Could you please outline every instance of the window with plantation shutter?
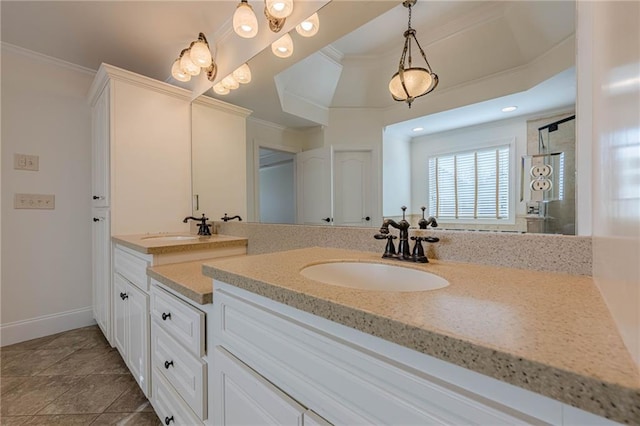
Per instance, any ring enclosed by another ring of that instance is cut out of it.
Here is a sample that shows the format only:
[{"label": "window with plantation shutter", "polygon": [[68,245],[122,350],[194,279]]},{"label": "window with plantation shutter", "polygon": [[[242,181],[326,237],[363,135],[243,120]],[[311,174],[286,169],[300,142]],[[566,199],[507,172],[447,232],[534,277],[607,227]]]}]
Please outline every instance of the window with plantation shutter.
[{"label": "window with plantation shutter", "polygon": [[429,183],[428,187],[429,215],[444,219],[458,219],[479,220],[485,219],[502,220],[509,220],[509,155],[510,146],[503,146],[479,149],[474,151],[461,152],[430,157],[428,161],[428,173]]}]

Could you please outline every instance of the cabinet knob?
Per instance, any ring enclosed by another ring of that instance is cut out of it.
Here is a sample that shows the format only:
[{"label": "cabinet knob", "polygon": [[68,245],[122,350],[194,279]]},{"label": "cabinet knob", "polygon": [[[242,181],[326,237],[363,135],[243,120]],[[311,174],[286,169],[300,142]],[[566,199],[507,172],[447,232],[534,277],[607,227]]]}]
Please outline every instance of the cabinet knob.
[{"label": "cabinet knob", "polygon": [[169,369],[170,366],[173,366],[173,362],[172,360],[170,361],[165,361],[164,363],[165,369]]},{"label": "cabinet knob", "polygon": [[170,417],[165,417],[164,423],[166,424],[164,425],[169,425],[170,423],[174,421],[174,417],[172,416]]},{"label": "cabinet knob", "polygon": [[166,320],[171,318],[171,313],[162,313],[162,317],[163,321],[167,321]]},{"label": "cabinet knob", "polygon": [[99,196],[95,195],[91,198],[93,198],[93,200],[101,200],[105,198],[104,196]]},{"label": "cabinet knob", "polygon": [[125,293],[121,292],[120,295],[121,299],[123,300],[128,299],[128,295]]},{"label": "cabinet knob", "polygon": [[104,219],[100,218],[94,217],[93,220],[93,222],[98,222]]}]

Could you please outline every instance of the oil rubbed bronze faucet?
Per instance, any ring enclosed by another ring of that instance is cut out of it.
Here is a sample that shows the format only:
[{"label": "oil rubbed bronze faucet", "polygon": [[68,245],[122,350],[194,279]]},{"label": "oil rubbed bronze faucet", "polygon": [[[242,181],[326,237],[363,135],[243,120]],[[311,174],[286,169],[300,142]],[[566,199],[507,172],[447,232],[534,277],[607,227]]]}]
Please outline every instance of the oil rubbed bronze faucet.
[{"label": "oil rubbed bronze faucet", "polygon": [[[389,219],[385,219],[378,233],[373,237],[377,239],[386,239],[387,241],[383,258],[392,258],[400,260],[422,263],[428,263],[422,244],[423,241],[431,243],[439,242],[439,238],[433,237],[427,237],[413,236],[410,239],[415,242],[413,250],[410,250],[409,242],[409,229],[410,225],[405,216],[407,207],[402,205],[403,217],[399,222]],[[424,218],[425,207],[422,207],[423,216],[419,223],[420,229],[427,229],[427,226],[437,227],[437,223],[434,217]],[[397,238],[389,233],[389,225],[400,230],[398,252],[396,252],[393,240]]]},{"label": "oil rubbed bronze faucet", "polygon": [[211,235],[210,224],[207,224],[207,221],[210,219],[206,217],[204,213],[201,218],[198,218],[191,216],[184,218],[183,223],[187,223],[189,219],[190,220],[193,220],[199,222],[198,225],[198,235],[203,236],[209,236]]},{"label": "oil rubbed bronze faucet", "polygon": [[220,219],[225,222],[232,220],[237,219],[240,221],[242,221],[242,218],[238,215],[230,217],[229,217],[226,212],[224,215],[225,216]]}]

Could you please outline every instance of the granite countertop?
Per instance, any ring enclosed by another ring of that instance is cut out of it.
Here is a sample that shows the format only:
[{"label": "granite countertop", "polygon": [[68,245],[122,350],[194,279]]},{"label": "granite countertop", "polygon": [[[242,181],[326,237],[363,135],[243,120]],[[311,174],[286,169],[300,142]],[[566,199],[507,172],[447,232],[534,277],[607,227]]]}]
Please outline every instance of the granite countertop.
[{"label": "granite countertop", "polygon": [[212,303],[213,296],[213,287],[211,278],[203,275],[202,270],[203,262],[207,262],[207,259],[188,262],[147,267],[147,275],[194,302],[198,304],[203,305]]},{"label": "granite countertop", "polygon": [[[162,254],[231,247],[236,247],[247,246],[247,239],[225,235],[198,236],[185,233],[163,233],[161,234],[144,234],[117,236],[112,236],[112,241],[139,252],[147,254]],[[195,237],[195,239],[169,240],[165,238],[173,236],[190,238]]]},{"label": "granite countertop", "polygon": [[[309,248],[231,259],[219,259],[202,264],[205,275],[285,304],[421,352],[623,423],[640,424],[640,374],[623,343],[606,306],[591,277],[434,260],[423,265],[380,259],[380,254],[328,248]],[[352,289],[324,284],[303,277],[298,271],[313,263],[355,260],[365,262],[383,262],[406,267],[422,269],[448,279],[451,285],[434,291],[418,292],[382,292]]]}]

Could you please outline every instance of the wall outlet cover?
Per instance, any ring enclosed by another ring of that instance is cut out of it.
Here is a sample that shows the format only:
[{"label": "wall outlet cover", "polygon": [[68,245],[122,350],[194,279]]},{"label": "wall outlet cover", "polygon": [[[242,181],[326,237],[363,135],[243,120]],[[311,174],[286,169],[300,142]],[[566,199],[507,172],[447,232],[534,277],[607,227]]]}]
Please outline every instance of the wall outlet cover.
[{"label": "wall outlet cover", "polygon": [[14,209],[55,209],[55,195],[49,194],[30,194],[16,193],[14,197]]},{"label": "wall outlet cover", "polygon": [[14,169],[16,170],[39,171],[39,158],[37,155],[33,155],[14,153]]}]

